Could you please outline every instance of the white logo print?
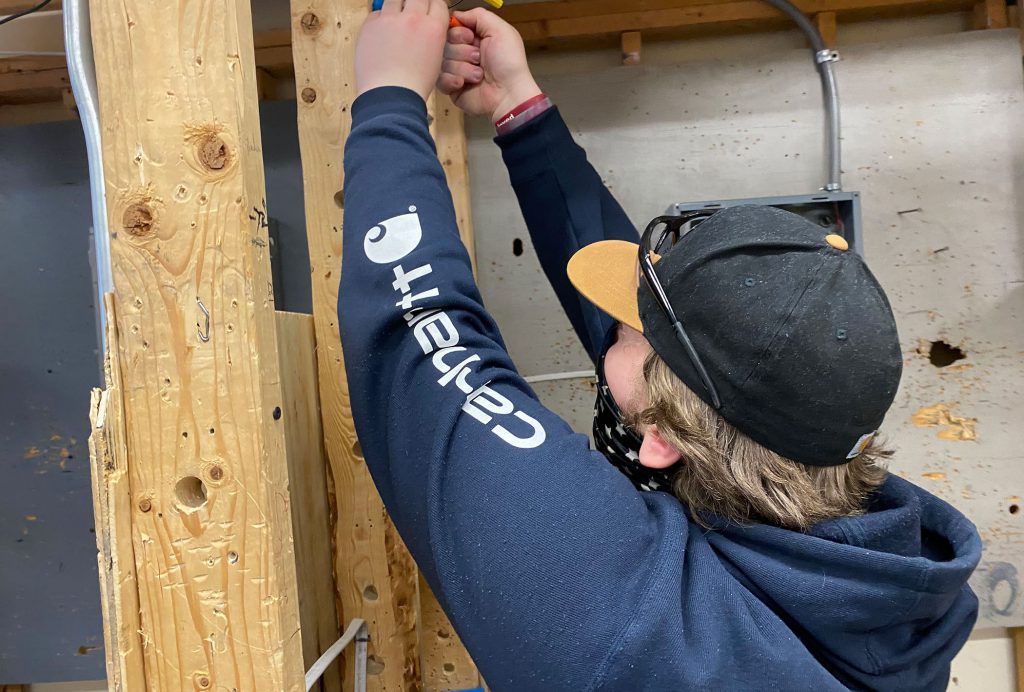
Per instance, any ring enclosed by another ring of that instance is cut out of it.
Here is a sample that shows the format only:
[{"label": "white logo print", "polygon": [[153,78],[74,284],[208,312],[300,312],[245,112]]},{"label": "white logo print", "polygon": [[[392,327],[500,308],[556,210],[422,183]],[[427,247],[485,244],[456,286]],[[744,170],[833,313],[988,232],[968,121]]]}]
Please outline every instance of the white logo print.
[{"label": "white logo print", "polygon": [[371,261],[377,264],[391,264],[402,259],[418,246],[422,237],[422,228],[415,206],[409,206],[409,214],[400,215],[384,221],[370,229],[364,237],[364,252]]},{"label": "white logo print", "polygon": [[401,310],[405,320],[424,355],[428,357],[440,377],[436,382],[442,388],[453,386],[465,395],[462,410],[507,444],[520,449],[534,449],[546,441],[546,431],[539,421],[516,408],[514,402],[486,383],[470,382],[480,377],[473,364],[482,362],[481,356],[460,343],[462,339],[452,318],[445,310],[429,305],[442,297],[440,290],[433,282],[433,267],[428,263],[407,270],[398,262],[417,247],[422,237],[422,230],[415,206],[409,206],[410,213],[381,222],[367,233],[364,240],[364,252],[375,264],[390,264],[394,280],[391,285],[398,298],[394,305]]}]

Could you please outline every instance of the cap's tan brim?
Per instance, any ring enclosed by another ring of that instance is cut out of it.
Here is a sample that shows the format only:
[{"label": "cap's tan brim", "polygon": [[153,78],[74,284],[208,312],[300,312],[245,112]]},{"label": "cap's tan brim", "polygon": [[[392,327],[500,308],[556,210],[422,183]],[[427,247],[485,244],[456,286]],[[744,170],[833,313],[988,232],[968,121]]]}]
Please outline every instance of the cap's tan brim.
[{"label": "cap's tan brim", "polygon": [[639,315],[637,299],[637,269],[638,245],[620,240],[605,240],[586,246],[575,253],[567,264],[567,274],[574,287],[585,297],[600,309],[619,321],[642,333],[643,328]]}]

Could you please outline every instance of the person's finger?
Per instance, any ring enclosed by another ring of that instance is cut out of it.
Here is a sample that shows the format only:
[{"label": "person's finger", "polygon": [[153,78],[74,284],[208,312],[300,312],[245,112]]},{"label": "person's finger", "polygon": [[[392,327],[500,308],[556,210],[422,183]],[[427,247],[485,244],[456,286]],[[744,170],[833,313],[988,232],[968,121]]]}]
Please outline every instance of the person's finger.
[{"label": "person's finger", "polygon": [[403,0],[384,0],[381,12],[382,15],[391,15],[400,13],[402,9]]},{"label": "person's finger", "polygon": [[448,5],[446,0],[428,0],[428,6],[426,12],[432,16],[436,15],[439,17],[443,17],[447,24],[449,17]]},{"label": "person's finger", "polygon": [[444,57],[449,60],[466,62],[477,65],[480,65],[481,56],[480,49],[472,45],[446,43],[444,51]]},{"label": "person's finger", "polygon": [[473,31],[476,36],[481,37],[488,35],[496,23],[502,22],[492,11],[482,8],[475,8],[466,12],[458,11],[453,14],[463,26]]},{"label": "person's finger", "polygon": [[458,27],[449,29],[447,37],[448,43],[457,44],[463,44],[470,45],[474,44],[476,37],[472,30],[465,27]]},{"label": "person's finger", "polygon": [[404,0],[403,13],[412,14],[428,14],[430,6],[431,0]]},{"label": "person's finger", "polygon": [[445,60],[442,64],[442,73],[446,73],[464,78],[467,83],[478,83],[484,78],[483,70],[478,66],[465,62],[459,61]]},{"label": "person's finger", "polygon": [[465,85],[465,80],[463,77],[448,73],[442,72],[438,80],[436,85],[439,91],[450,96],[462,90]]}]

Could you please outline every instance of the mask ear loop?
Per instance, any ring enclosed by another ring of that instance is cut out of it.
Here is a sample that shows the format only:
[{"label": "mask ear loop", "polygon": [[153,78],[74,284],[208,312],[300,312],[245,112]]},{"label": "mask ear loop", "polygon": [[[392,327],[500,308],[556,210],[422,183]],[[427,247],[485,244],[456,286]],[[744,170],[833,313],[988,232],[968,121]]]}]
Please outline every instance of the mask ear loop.
[{"label": "mask ear loop", "polygon": [[717,410],[721,408],[720,397],[700,357],[672,307],[667,295],[655,271],[650,242],[654,231],[660,225],[668,225],[668,231],[677,233],[683,225],[699,217],[709,215],[702,212],[696,212],[676,217],[660,216],[651,221],[641,237],[638,254],[638,274],[642,273],[647,284],[659,305],[670,321],[677,339],[682,345],[711,399],[712,406]]}]

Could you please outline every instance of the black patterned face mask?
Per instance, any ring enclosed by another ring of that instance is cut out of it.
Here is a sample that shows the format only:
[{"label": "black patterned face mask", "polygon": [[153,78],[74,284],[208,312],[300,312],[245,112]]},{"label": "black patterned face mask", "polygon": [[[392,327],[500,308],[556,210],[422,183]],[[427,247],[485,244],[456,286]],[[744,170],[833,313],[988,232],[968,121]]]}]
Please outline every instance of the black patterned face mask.
[{"label": "black patterned face mask", "polygon": [[597,366],[597,395],[593,431],[593,436],[596,448],[600,452],[641,491],[672,491],[672,477],[678,469],[678,464],[666,469],[654,469],[643,466],[638,459],[642,438],[623,423],[624,417],[612,396],[604,372],[605,356],[609,348],[614,342],[615,329],[613,329],[606,342]]}]

